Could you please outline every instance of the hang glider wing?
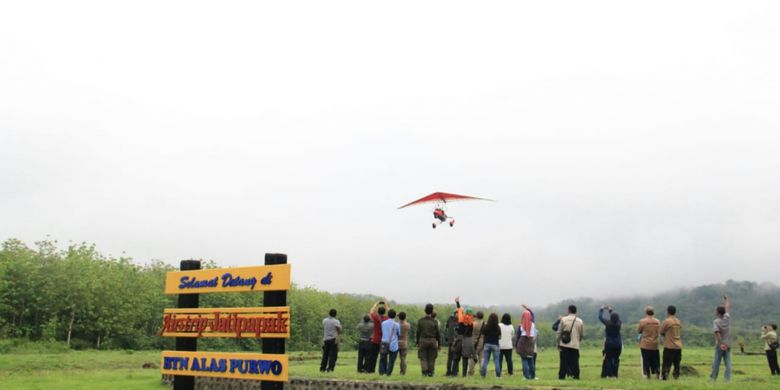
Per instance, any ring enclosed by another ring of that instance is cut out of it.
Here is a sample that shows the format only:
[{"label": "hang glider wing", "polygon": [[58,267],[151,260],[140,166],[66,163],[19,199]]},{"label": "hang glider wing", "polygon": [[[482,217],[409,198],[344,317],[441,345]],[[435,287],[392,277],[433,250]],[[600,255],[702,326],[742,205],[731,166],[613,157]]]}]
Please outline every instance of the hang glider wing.
[{"label": "hang glider wing", "polygon": [[454,201],[471,200],[479,200],[494,201],[489,199],[463,195],[440,192],[436,192],[411,202],[400,207],[397,209],[401,209],[410,206],[429,203],[446,203]]}]

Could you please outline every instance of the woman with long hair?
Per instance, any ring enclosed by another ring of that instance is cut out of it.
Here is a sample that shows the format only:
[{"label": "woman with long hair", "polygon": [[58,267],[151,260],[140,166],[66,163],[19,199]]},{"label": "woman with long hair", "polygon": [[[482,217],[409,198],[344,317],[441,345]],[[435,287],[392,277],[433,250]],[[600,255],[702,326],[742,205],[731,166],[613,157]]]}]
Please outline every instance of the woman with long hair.
[{"label": "woman with long hair", "polygon": [[[622,350],[622,341],[620,333],[622,323],[618,314],[612,310],[612,306],[603,305],[599,311],[599,319],[605,326],[605,334],[604,355],[601,376],[603,378],[612,377],[617,378],[619,369],[620,357]],[[609,319],[605,319],[604,312],[606,309],[609,313]]]},{"label": "woman with long hair", "polygon": [[505,312],[502,316],[500,325],[501,335],[499,341],[499,345],[502,364],[506,360],[507,371],[508,375],[513,375],[513,367],[512,354],[514,333],[514,329],[511,322],[511,315]]},{"label": "woman with long hair", "polygon": [[482,333],[484,340],[484,347],[483,358],[480,370],[480,375],[485,378],[489,359],[492,353],[494,362],[496,377],[501,377],[501,362],[499,342],[501,335],[501,329],[498,324],[498,317],[496,313],[491,313],[482,331]]}]

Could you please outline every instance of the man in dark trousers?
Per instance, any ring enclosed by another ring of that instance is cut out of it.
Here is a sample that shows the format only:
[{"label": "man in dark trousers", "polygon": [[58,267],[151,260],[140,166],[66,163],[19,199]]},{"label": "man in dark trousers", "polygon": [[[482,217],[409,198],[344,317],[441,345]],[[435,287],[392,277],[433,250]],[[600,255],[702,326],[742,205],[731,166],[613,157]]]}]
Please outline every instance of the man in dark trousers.
[{"label": "man in dark trousers", "polygon": [[371,350],[366,368],[366,373],[373,373],[375,372],[381,345],[382,332],[381,323],[389,318],[385,314],[389,307],[386,301],[380,301],[374,304],[370,310],[369,315],[373,323],[373,333],[371,337]]},{"label": "man in dark trousers", "polygon": [[674,379],[678,379],[680,374],[680,368],[682,347],[681,330],[682,327],[681,322],[676,316],[676,307],[670,304],[667,308],[667,317],[663,322],[661,326],[660,333],[664,338],[664,345],[662,369],[661,372],[663,380],[667,380],[672,366],[674,367],[672,374]]},{"label": "man in dark trousers", "polygon": [[440,347],[439,342],[441,341],[439,327],[436,321],[432,316],[434,308],[430,303],[425,306],[425,316],[418,321],[416,342],[418,347],[418,356],[420,360],[422,375],[431,377],[434,375],[435,363],[438,353]]},{"label": "man in dark trousers", "polygon": [[562,380],[568,375],[572,376],[576,381],[580,378],[579,359],[579,350],[584,331],[583,322],[576,314],[577,308],[573,305],[569,305],[567,316],[560,318],[557,330],[557,342],[559,353],[560,364],[558,377]]},{"label": "man in dark trousers", "polygon": [[642,357],[643,367],[643,374],[645,378],[658,378],[660,374],[659,334],[660,325],[660,321],[654,317],[654,308],[651,306],[645,306],[645,317],[641,319],[638,325],[637,330],[640,336],[640,352]]},{"label": "man in dark trousers", "polygon": [[364,315],[363,319],[357,326],[359,341],[357,368],[359,373],[366,373],[369,360],[372,348],[371,338],[374,326],[369,315]]},{"label": "man in dark trousers", "polygon": [[322,350],[323,352],[320,369],[320,372],[331,372],[334,370],[338,354],[338,341],[337,339],[342,330],[340,322],[336,317],[337,313],[336,309],[331,309],[327,318],[323,319],[323,327],[324,333]]},{"label": "man in dark trousers", "polygon": [[[445,376],[457,376],[459,369],[458,365],[459,365],[461,351],[462,335],[457,333],[458,323],[457,312],[453,312],[453,314],[448,318],[445,333],[446,342],[448,346],[447,364]],[[456,360],[456,356],[459,358]]]}]

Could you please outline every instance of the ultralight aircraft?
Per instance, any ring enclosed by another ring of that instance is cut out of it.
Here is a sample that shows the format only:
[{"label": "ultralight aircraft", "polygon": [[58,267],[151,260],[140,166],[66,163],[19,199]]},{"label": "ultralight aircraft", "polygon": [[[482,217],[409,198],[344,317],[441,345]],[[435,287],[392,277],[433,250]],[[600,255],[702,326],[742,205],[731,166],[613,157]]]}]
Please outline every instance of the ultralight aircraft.
[{"label": "ultralight aircraft", "polygon": [[433,204],[433,211],[434,221],[431,226],[435,229],[439,224],[447,222],[452,228],[454,225],[455,219],[449,216],[446,211],[446,204],[454,201],[471,200],[480,200],[493,201],[490,199],[482,198],[464,195],[440,192],[436,192],[399,207],[401,209],[410,206],[426,204]]}]

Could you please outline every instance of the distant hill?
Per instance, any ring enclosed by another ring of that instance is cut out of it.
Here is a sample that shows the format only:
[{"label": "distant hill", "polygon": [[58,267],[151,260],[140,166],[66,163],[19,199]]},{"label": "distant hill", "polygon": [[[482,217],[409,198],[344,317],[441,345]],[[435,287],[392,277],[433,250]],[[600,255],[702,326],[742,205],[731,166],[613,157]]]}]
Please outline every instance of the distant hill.
[{"label": "distant hill", "polygon": [[[683,288],[648,296],[640,296],[604,299],[584,298],[576,298],[568,299],[536,309],[537,321],[547,325],[566,313],[568,305],[573,304],[577,306],[579,315],[586,323],[586,338],[592,344],[597,344],[603,339],[603,327],[597,319],[599,307],[604,304],[612,305],[623,321],[624,342],[630,342],[636,335],[635,326],[644,315],[644,307],[648,305],[654,306],[657,318],[663,320],[666,315],[666,306],[671,305],[677,306],[678,316],[683,323],[683,339],[689,345],[705,346],[712,343],[712,322],[715,317],[715,307],[723,302],[722,296],[725,292],[732,301],[732,328],[737,341],[744,341],[748,349],[760,348],[760,329],[763,324],[780,323],[780,287],[768,283],[760,284],[754,282],[730,280],[724,283],[705,285],[693,288]],[[501,306],[490,309],[500,312],[508,312],[514,316],[518,315],[522,309],[518,306]],[[541,329],[546,333],[551,332],[546,329]]]},{"label": "distant hill", "polygon": [[580,315],[586,318],[596,319],[598,308],[603,304],[611,304],[620,315],[624,322],[635,323],[644,316],[644,306],[649,305],[655,306],[657,317],[662,318],[668,305],[676,305],[678,312],[678,317],[687,324],[703,327],[710,327],[714,318],[716,306],[723,302],[722,297],[724,293],[730,297],[733,307],[731,313],[736,327],[758,330],[762,324],[773,323],[780,323],[780,288],[772,284],[758,284],[754,282],[730,280],[724,283],[706,285],[688,289],[678,289],[657,295],[595,300],[591,298],[568,299],[547,306],[537,311],[538,317],[545,321],[553,321],[560,315],[565,313],[569,304],[576,304]]}]

